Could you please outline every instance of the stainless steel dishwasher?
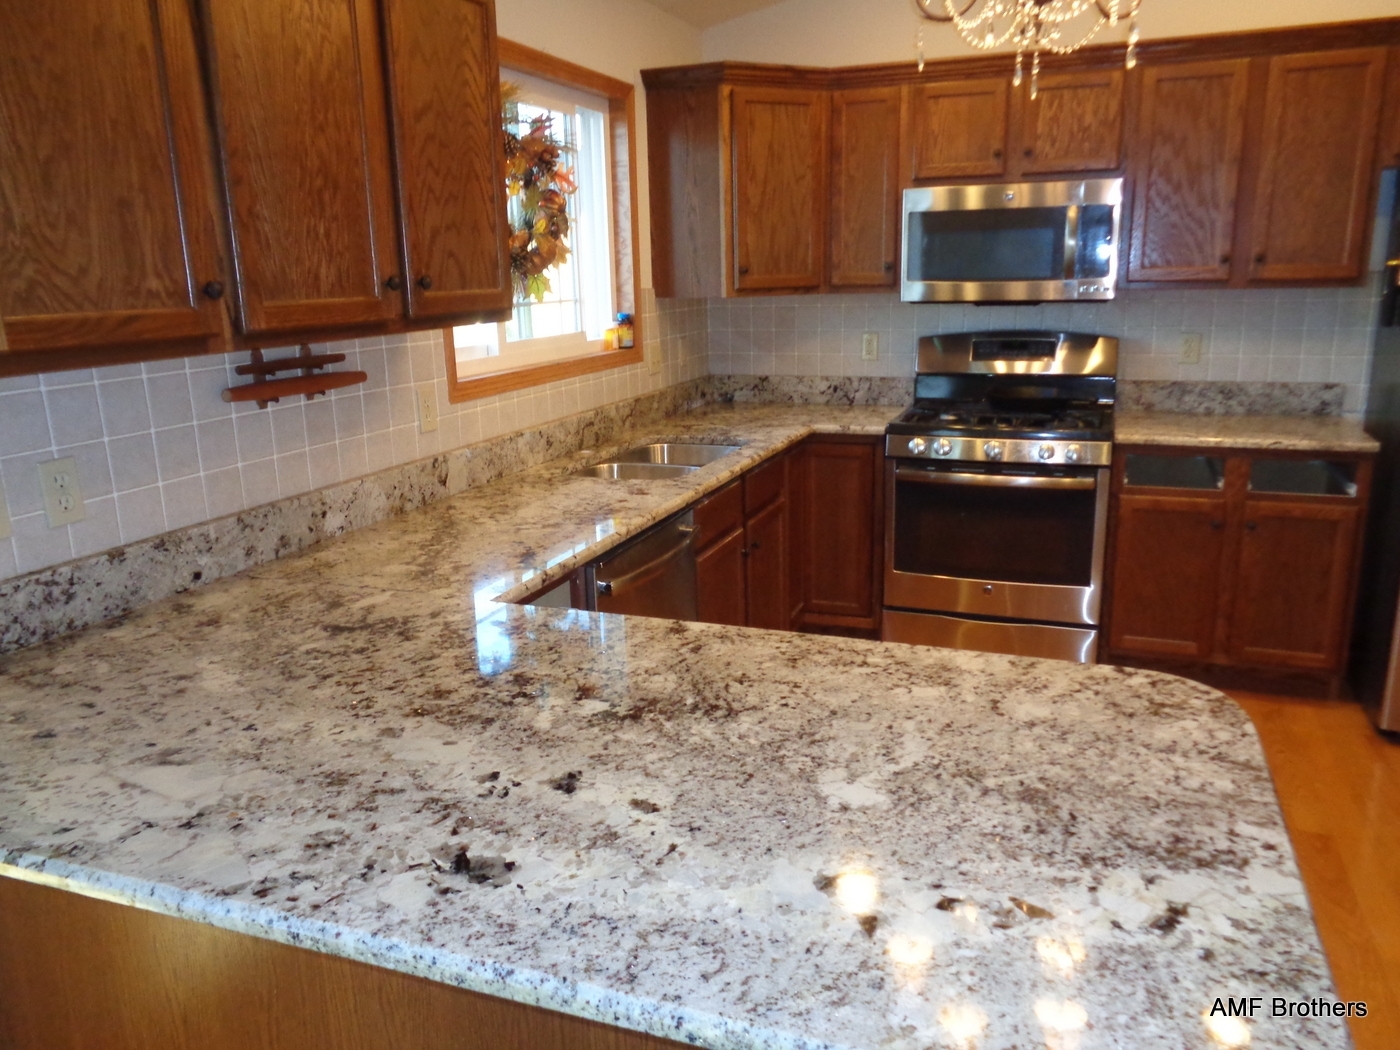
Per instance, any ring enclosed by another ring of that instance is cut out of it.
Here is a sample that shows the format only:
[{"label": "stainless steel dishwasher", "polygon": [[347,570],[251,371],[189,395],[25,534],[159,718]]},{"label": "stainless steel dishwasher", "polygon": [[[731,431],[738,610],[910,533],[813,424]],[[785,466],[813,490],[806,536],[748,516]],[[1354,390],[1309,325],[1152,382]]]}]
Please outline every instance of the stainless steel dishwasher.
[{"label": "stainless steel dishwasher", "polygon": [[666,521],[586,567],[584,571],[584,585],[590,609],[603,612],[696,621],[698,614],[693,513],[687,511]]}]

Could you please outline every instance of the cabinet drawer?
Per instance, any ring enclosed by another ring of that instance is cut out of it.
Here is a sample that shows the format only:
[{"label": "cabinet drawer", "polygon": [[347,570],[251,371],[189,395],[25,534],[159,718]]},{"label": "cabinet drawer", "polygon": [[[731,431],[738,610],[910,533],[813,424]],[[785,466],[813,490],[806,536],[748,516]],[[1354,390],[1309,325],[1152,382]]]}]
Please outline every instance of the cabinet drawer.
[{"label": "cabinet drawer", "polygon": [[743,485],[741,481],[735,481],[694,506],[695,544],[697,550],[701,550],[742,526],[744,517]]},{"label": "cabinet drawer", "polygon": [[787,478],[787,457],[783,455],[762,464],[747,473],[743,478],[744,496],[744,508],[746,515],[751,516],[782,496],[786,488]]}]

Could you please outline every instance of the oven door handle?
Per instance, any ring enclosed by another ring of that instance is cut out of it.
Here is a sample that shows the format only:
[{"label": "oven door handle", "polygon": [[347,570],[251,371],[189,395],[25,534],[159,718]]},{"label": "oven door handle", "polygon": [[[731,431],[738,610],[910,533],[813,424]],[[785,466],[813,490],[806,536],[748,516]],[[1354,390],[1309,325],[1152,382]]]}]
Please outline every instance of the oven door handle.
[{"label": "oven door handle", "polygon": [[951,471],[925,471],[897,467],[895,471],[895,481],[906,481],[924,484],[944,484],[1003,487],[1070,490],[1093,490],[1097,485],[1095,477],[1069,476],[988,474]]}]

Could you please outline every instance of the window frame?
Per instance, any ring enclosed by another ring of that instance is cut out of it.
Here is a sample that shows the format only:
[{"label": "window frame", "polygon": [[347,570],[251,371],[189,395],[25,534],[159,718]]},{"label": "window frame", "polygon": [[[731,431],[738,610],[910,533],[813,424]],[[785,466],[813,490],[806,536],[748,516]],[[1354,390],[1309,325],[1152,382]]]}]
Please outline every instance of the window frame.
[{"label": "window frame", "polygon": [[546,81],[600,95],[608,102],[612,161],[611,199],[613,222],[612,235],[617,312],[631,313],[635,325],[634,344],[632,348],[591,350],[579,356],[541,363],[504,367],[499,371],[458,378],[452,325],[443,329],[449,403],[458,403],[642,362],[642,330],[637,308],[641,300],[640,277],[640,247],[637,232],[638,201],[635,86],[502,37],[498,42],[501,74],[515,70]]}]

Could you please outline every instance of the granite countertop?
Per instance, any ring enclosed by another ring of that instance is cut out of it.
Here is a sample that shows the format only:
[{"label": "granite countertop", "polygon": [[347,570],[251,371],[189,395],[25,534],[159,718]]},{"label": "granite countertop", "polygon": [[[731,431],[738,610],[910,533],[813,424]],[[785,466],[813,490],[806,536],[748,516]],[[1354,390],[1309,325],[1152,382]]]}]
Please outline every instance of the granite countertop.
[{"label": "granite countertop", "polygon": [[[1163,674],[852,640],[507,605],[497,595],[529,592],[813,429],[879,433],[894,409],[748,408],[711,410],[636,436],[742,440],[746,451],[679,481],[613,483],[565,476],[584,456],[533,470],[0,661],[0,871],[711,1048],[1170,1048],[1215,1046],[1202,1019],[1217,996],[1335,996],[1256,735],[1240,708],[1215,690]],[[1253,1048],[1349,1047],[1343,1019],[1263,1018],[1252,1025]]]},{"label": "granite countertop", "polygon": [[1358,420],[1334,416],[1304,415],[1213,415],[1143,411],[1117,411],[1114,418],[1114,441],[1126,445],[1166,445],[1187,447],[1361,453],[1372,453],[1379,450],[1379,443],[1368,434]]}]

